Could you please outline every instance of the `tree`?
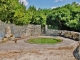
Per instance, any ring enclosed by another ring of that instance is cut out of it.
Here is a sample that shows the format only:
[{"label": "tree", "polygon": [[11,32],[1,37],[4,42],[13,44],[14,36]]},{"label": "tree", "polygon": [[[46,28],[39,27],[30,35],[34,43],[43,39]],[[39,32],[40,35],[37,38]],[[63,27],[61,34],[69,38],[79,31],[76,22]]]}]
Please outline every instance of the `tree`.
[{"label": "tree", "polygon": [[[49,14],[47,18],[47,23],[48,25],[52,25],[52,26],[57,25],[59,27],[59,29],[68,29],[68,30],[71,29],[71,30],[79,30],[80,24],[79,22],[80,22],[80,5],[77,3],[76,2],[73,2],[72,4],[67,4],[68,5],[62,6],[62,7],[59,7],[52,10],[52,13]],[[69,29],[68,28],[69,28]]]},{"label": "tree", "polygon": [[7,23],[14,23],[18,25],[21,25],[29,23],[28,22],[26,19],[26,7],[22,4],[18,2],[20,1],[16,0],[0,0],[0,14],[1,20]]},{"label": "tree", "polygon": [[20,3],[19,0],[0,0],[0,20],[5,22],[8,23],[13,23],[17,25],[33,24],[38,25],[45,26],[47,24],[53,26],[51,27],[56,27],[60,29],[64,29],[71,30],[79,31],[80,29],[80,22],[79,24],[80,20],[80,7],[79,3],[74,2],[71,4],[66,4],[65,6],[54,8],[56,9],[40,9],[42,8],[36,9],[36,7],[34,6],[30,6],[27,10],[23,3]]}]

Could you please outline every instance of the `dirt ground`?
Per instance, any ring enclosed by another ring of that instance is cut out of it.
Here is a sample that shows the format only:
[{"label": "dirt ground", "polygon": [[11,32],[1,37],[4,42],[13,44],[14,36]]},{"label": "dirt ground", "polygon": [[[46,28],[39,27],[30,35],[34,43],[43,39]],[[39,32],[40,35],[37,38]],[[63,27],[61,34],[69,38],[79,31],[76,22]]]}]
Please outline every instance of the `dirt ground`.
[{"label": "dirt ground", "polygon": [[77,42],[73,40],[65,38],[59,37],[56,38],[60,38],[64,41],[58,44],[52,45],[42,45],[32,44],[26,43],[23,41],[27,39],[28,38],[17,41],[17,43],[15,43],[12,41],[2,44],[0,44],[0,60],[75,60],[74,55],[73,57],[73,52],[77,45]]}]

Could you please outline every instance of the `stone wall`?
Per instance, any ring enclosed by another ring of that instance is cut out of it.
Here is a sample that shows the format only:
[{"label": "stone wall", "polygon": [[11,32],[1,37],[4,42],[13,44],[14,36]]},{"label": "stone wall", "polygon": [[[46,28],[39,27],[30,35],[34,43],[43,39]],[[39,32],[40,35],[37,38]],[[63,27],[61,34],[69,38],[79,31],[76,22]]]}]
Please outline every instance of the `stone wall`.
[{"label": "stone wall", "polygon": [[26,36],[37,36],[41,35],[41,25],[28,25],[26,31]]},{"label": "stone wall", "polygon": [[0,21],[0,38],[1,40],[3,36],[4,38],[5,32],[5,30],[6,26],[5,28],[6,24]]},{"label": "stone wall", "polygon": [[[0,21],[0,39],[1,39],[7,34],[10,34],[9,33],[5,32],[7,31],[12,33],[10,33],[11,35],[12,34],[16,37],[21,37],[34,36],[40,36],[41,34],[41,25],[27,25],[21,26],[17,26],[13,24],[7,24]],[[44,33],[48,36],[60,36],[72,39],[77,40],[79,40],[80,39],[79,35],[80,37],[80,33],[78,32],[71,31],[63,30],[59,30],[47,29],[47,26],[45,26],[45,32],[47,33]],[[11,30],[6,30],[6,28],[8,28]],[[11,28],[9,28],[9,27],[10,27]]]},{"label": "stone wall", "polygon": [[37,36],[41,35],[41,25],[27,25],[21,26],[11,25],[13,26],[10,25],[11,30],[13,35],[16,37],[20,37],[33,36]]},{"label": "stone wall", "polygon": [[77,42],[80,38],[80,33],[78,32],[71,31],[63,30],[57,30],[47,29],[46,31],[46,35],[51,36],[60,36],[68,38],[75,40],[77,40]]},{"label": "stone wall", "polygon": [[17,26],[13,24],[7,24],[0,21],[0,39],[1,39],[5,36],[7,32],[6,31],[6,27],[10,27],[10,31],[9,29],[8,32],[11,31],[12,34],[16,37],[22,37],[33,36],[37,36],[41,35],[41,25],[27,25],[21,26]]}]

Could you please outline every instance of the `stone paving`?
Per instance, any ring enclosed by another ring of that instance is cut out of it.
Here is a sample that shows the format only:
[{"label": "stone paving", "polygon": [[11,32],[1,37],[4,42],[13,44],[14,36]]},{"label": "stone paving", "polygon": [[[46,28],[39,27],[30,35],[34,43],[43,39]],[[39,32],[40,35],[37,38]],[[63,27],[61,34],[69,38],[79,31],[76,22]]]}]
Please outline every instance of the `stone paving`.
[{"label": "stone paving", "polygon": [[[0,60],[75,60],[74,56],[73,55],[73,51],[76,47],[78,43],[78,41],[76,41],[69,39],[57,36],[56,38],[62,39],[63,41],[59,43],[54,45],[42,44],[43,45],[39,44],[30,44],[25,42],[25,40],[29,39],[30,38],[36,38],[34,37],[29,37],[28,39],[28,37],[24,39],[18,40],[16,44],[14,41],[10,41],[6,43],[0,44]],[[46,36],[37,36],[39,37],[54,38],[56,37]]]},{"label": "stone paving", "polygon": [[[78,43],[77,42],[77,41],[72,40],[67,38],[60,37],[56,37],[57,38],[64,40],[63,41],[59,43],[54,45],[46,44],[41,44],[43,45],[39,44],[30,44],[25,42],[25,40],[29,39],[30,38],[36,38],[34,37],[30,37],[28,38],[22,39],[17,41],[17,43],[14,43],[14,41],[10,41],[6,43],[0,44],[0,51],[11,50],[16,50],[25,49],[29,48],[27,49],[32,49],[37,48],[35,49],[40,48],[40,49],[43,48],[41,49],[46,48],[58,48],[63,47],[72,46]],[[44,36],[42,37],[51,38],[55,38],[55,37],[47,36],[48,37]],[[37,37],[41,37],[43,36],[39,36]]]}]

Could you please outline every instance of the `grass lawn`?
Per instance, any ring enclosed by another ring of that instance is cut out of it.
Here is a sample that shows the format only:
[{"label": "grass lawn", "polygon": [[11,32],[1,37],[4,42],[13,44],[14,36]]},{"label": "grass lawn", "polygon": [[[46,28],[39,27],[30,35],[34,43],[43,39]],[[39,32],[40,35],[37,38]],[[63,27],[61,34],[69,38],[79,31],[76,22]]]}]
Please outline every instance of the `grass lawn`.
[{"label": "grass lawn", "polygon": [[54,38],[32,38],[34,39],[30,39],[25,42],[36,44],[55,44],[61,42],[62,42],[62,40]]}]

